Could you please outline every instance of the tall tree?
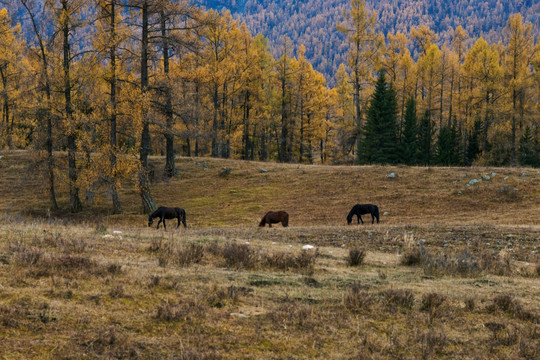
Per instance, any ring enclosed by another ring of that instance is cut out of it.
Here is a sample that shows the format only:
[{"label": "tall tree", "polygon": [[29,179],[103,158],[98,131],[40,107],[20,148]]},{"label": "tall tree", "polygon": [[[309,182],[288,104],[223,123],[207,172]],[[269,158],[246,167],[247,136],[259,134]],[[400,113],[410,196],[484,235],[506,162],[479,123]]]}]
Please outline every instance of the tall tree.
[{"label": "tall tree", "polygon": [[377,81],[374,93],[371,98],[367,112],[367,120],[365,124],[364,131],[365,136],[362,149],[362,154],[367,163],[395,164],[399,161],[397,125],[397,108],[395,91],[392,85],[387,83],[384,72],[381,72]]},{"label": "tall tree", "polygon": [[[49,18],[37,18],[40,11],[39,6],[33,2],[25,0],[19,0],[30,20],[32,30],[34,35],[38,50],[37,55],[41,64],[39,72],[42,90],[45,94],[45,108],[41,111],[37,111],[44,114],[46,125],[46,138],[45,142],[46,154],[46,169],[48,186],[48,192],[51,210],[56,211],[59,207],[56,199],[55,180],[54,168],[55,166],[55,160],[53,152],[53,120],[52,89],[50,69],[49,49],[46,47],[51,43],[48,38],[49,34],[44,31],[45,23],[49,22]],[[47,14],[45,11],[40,13]]]},{"label": "tall tree", "polygon": [[417,140],[418,132],[417,127],[418,129],[416,110],[416,102],[414,98],[410,97],[407,101],[406,110],[404,118],[404,126],[402,140],[401,144],[402,154],[402,160],[405,164],[410,165],[416,164],[417,158],[417,151],[418,147]]},{"label": "tall tree", "polygon": [[353,85],[353,100],[355,108],[355,120],[358,131],[356,140],[357,156],[357,162],[360,161],[359,155],[361,147],[360,137],[362,125],[362,104],[361,93],[365,84],[371,80],[380,62],[380,53],[384,45],[384,41],[383,37],[376,29],[376,13],[366,9],[364,0],[351,0],[351,8],[350,12],[344,12],[343,16],[345,20],[342,24],[338,25],[338,30],[346,35],[350,45],[348,64],[351,71],[351,78]]},{"label": "tall tree", "polygon": [[478,105],[476,106],[477,114],[483,117],[483,128],[482,151],[488,151],[488,134],[491,123],[493,121],[494,113],[493,105],[499,98],[500,81],[502,73],[499,61],[499,54],[495,46],[490,46],[483,38],[479,38],[475,43],[468,53],[465,60],[464,69],[471,82],[472,91],[471,95]]},{"label": "tall tree", "polygon": [[334,156],[336,160],[340,161],[347,156],[352,153],[356,138],[355,110],[353,100],[353,89],[352,84],[343,64],[341,64],[336,75],[336,81],[337,83],[335,89],[337,93],[337,112],[334,127],[337,134],[335,138],[337,150]]},{"label": "tall tree", "polygon": [[80,212],[82,209],[82,204],[79,197],[78,172],[76,161],[77,151],[76,138],[77,140],[77,128],[72,99],[73,86],[72,85],[72,62],[75,57],[72,53],[72,46],[71,39],[76,27],[76,22],[84,5],[77,0],[61,0],[57,17],[62,36],[63,58],[62,56],[63,82],[64,108],[64,113],[67,136],[68,162],[70,205],[71,212]]},{"label": "tall tree", "polygon": [[22,69],[19,65],[23,60],[21,32],[21,25],[12,26],[10,17],[6,8],[0,10],[0,86],[1,84],[0,92],[2,99],[0,126],[0,146],[5,145],[11,147],[14,128],[14,122],[15,116],[13,106],[17,101],[20,91],[18,90]]},{"label": "tall tree", "polygon": [[431,164],[432,159],[433,155],[432,151],[433,149],[433,145],[434,127],[429,110],[426,110],[423,117],[421,119],[418,130],[418,160],[420,164],[427,166]]},{"label": "tall tree", "polygon": [[521,165],[526,166],[540,167],[540,143],[538,140],[538,134],[535,134],[533,130],[528,126],[527,126],[519,142],[519,161]]},{"label": "tall tree", "polygon": [[394,84],[397,94],[397,98],[399,109],[399,134],[400,142],[403,129],[403,124],[405,112],[405,106],[406,100],[410,91],[413,75],[413,61],[408,46],[409,41],[403,33],[398,32],[396,35],[390,33],[387,35],[388,39],[388,44],[386,52],[386,55],[383,60],[383,66],[389,77],[389,80]]},{"label": "tall tree", "polygon": [[282,54],[280,58],[276,63],[276,74],[279,85],[280,103],[280,128],[278,152],[278,158],[280,162],[290,162],[292,159],[292,145],[289,139],[292,135],[290,134],[293,130],[292,107],[292,96],[293,78],[294,70],[291,64],[291,46],[290,41],[286,36],[283,40],[282,49]]},{"label": "tall tree", "polygon": [[481,151],[482,122],[480,119],[476,119],[473,124],[473,128],[467,140],[466,161],[465,161],[467,165],[472,165],[477,158]]},{"label": "tall tree", "polygon": [[511,161],[514,166],[517,162],[516,136],[519,118],[519,127],[523,128],[526,97],[526,94],[532,74],[530,70],[530,65],[535,53],[534,40],[531,23],[523,23],[522,15],[518,13],[510,16],[506,26],[503,30],[503,34],[507,43],[505,51],[504,71],[510,92],[511,102]]},{"label": "tall tree", "polygon": [[439,131],[437,138],[435,158],[436,162],[441,165],[448,166],[453,165],[457,165],[459,161],[459,140],[457,130],[454,124],[451,127],[443,126]]},{"label": "tall tree", "polygon": [[108,136],[109,134],[108,149],[108,158],[109,162],[107,172],[106,181],[109,185],[109,189],[113,205],[113,213],[117,214],[122,212],[122,209],[117,189],[118,185],[118,161],[117,156],[118,150],[117,132],[117,127],[119,111],[119,101],[118,96],[120,59],[119,52],[126,35],[125,27],[122,23],[119,0],[98,0],[97,4],[100,12],[98,19],[98,25],[102,31],[98,32],[98,37],[96,40],[95,47],[103,59],[108,60],[108,68],[104,78],[109,87],[109,97],[107,107],[107,112],[109,123]]},{"label": "tall tree", "polygon": [[140,95],[140,124],[139,165],[137,186],[142,203],[144,213],[149,213],[156,209],[156,205],[150,193],[150,170],[148,160],[151,145],[150,126],[149,114],[151,97],[149,83],[149,59],[151,52],[149,38],[151,27],[150,18],[156,11],[149,0],[133,0],[128,3],[130,8],[138,10],[134,21],[139,30],[140,37],[136,40],[140,42],[139,55],[139,81],[138,92]]}]

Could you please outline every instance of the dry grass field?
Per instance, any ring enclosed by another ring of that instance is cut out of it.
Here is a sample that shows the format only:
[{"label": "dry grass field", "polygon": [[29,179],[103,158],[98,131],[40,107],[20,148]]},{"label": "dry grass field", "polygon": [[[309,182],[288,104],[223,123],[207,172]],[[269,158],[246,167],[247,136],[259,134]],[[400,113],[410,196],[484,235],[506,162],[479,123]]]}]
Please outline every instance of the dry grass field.
[{"label": "dry grass field", "polygon": [[[203,158],[178,158],[179,175],[170,181],[161,177],[162,157],[151,158],[156,170],[151,191],[158,205],[181,206],[187,211],[188,228],[175,229],[176,221],[169,221],[167,231],[148,228],[137,194],[128,183],[120,193],[124,214],[110,215],[110,200],[100,192],[81,214],[49,213],[42,183],[25,152],[0,152],[0,359],[436,359],[539,359],[540,353],[540,170],[521,168],[440,168],[364,166],[315,166],[234,161]],[[382,222],[371,225],[369,216],[363,215],[365,224],[347,226],[345,217],[355,202],[379,204]],[[287,210],[290,215],[289,227],[258,228],[258,222],[267,210]],[[65,185],[60,178],[58,191],[60,207],[68,208]],[[486,175],[490,177],[472,186],[467,183]],[[222,175],[222,167],[233,168],[228,175]]]}]

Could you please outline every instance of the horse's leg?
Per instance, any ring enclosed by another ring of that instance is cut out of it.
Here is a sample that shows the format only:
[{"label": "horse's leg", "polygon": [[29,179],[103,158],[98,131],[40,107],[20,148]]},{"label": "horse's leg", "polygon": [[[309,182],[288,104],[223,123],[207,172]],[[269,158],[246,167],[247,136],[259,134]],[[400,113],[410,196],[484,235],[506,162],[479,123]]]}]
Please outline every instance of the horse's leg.
[{"label": "horse's leg", "polygon": [[166,225],[165,218],[163,218],[163,222],[164,230],[166,230]]},{"label": "horse's leg", "polygon": [[374,224],[374,220],[375,218],[373,214],[371,213],[372,220],[372,224]]},{"label": "horse's leg", "polygon": [[164,221],[162,220],[164,219],[160,218],[157,224],[156,230],[157,229],[159,229],[160,224]]},{"label": "horse's leg", "polygon": [[362,221],[361,215],[358,215],[358,217],[361,223],[364,224],[363,219]]},{"label": "horse's leg", "polygon": [[181,222],[180,217],[180,216],[177,217],[178,221],[177,228],[179,227]]}]

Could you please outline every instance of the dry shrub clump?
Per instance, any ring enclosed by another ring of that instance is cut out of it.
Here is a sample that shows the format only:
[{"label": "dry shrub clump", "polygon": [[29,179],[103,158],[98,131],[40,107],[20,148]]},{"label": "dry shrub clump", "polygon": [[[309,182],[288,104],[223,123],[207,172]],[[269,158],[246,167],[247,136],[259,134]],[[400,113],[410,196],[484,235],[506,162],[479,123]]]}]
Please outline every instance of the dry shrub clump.
[{"label": "dry shrub clump", "polygon": [[4,327],[15,328],[23,327],[26,329],[37,329],[41,328],[41,324],[46,324],[52,322],[57,321],[57,318],[48,302],[43,302],[35,301],[28,297],[23,297],[5,305],[0,305],[0,325]]},{"label": "dry shrub clump", "polygon": [[155,319],[159,321],[166,322],[186,321],[191,322],[195,322],[204,320],[207,308],[198,302],[194,300],[174,302],[168,300],[164,300],[156,307]]},{"label": "dry shrub clump", "polygon": [[345,293],[343,297],[343,302],[346,308],[350,309],[349,310],[357,312],[363,310],[368,310],[375,301],[375,300],[372,294],[368,292],[368,287],[358,282],[353,283],[348,292]]},{"label": "dry shrub clump", "polygon": [[225,261],[225,266],[229,268],[242,269],[269,268],[284,271],[292,270],[299,271],[308,274],[312,273],[314,265],[319,254],[318,250],[314,251],[302,251],[298,254],[294,254],[286,252],[280,252],[268,253],[261,250],[257,251],[246,244],[239,244],[230,242],[221,247],[217,248],[214,246],[212,251],[217,255],[222,257]]},{"label": "dry shrub clump", "polygon": [[349,255],[347,259],[348,265],[351,266],[359,266],[363,264],[364,259],[366,255],[366,251],[362,249],[357,248],[353,248],[349,250]]},{"label": "dry shrub clump", "polygon": [[409,248],[403,253],[400,261],[402,265],[409,266],[418,266],[423,264],[425,256],[426,256],[426,251],[424,247],[420,246],[421,247],[413,247]]},{"label": "dry shrub clump", "polygon": [[429,323],[431,324],[436,317],[440,317],[440,311],[441,305],[445,302],[446,298],[445,296],[437,293],[429,293],[427,294],[423,294],[422,299],[422,304],[420,310],[428,312],[429,316]]},{"label": "dry shrub clump", "polygon": [[207,305],[211,307],[217,308],[221,308],[228,304],[235,304],[239,302],[240,297],[249,294],[254,290],[248,288],[235,286],[223,287],[212,285],[208,291],[202,293],[201,295]]},{"label": "dry shrub clump", "polygon": [[171,263],[179,266],[186,267],[195,264],[200,263],[203,259],[205,251],[205,247],[201,244],[195,243],[184,243],[180,244],[171,242],[169,241],[165,242],[160,238],[158,239],[153,239],[148,249],[149,252],[157,254],[159,266],[164,267]]},{"label": "dry shrub clump", "polygon": [[312,273],[315,262],[319,254],[318,250],[314,252],[308,251],[303,251],[297,255],[282,252],[280,253],[268,254],[264,254],[263,257],[264,265],[274,269],[285,271],[290,270],[302,270],[306,273]]},{"label": "dry shrub clump", "polygon": [[537,324],[540,320],[539,316],[531,312],[524,309],[521,303],[510,294],[501,294],[494,297],[492,305],[487,308],[488,311],[493,311],[500,310],[518,319],[526,321],[530,321]]},{"label": "dry shrub clump", "polygon": [[280,305],[275,309],[267,314],[267,316],[273,323],[278,324],[284,327],[288,327],[293,326],[299,329],[312,329],[317,323],[317,316],[312,306],[291,301]]},{"label": "dry shrub clump", "polygon": [[221,254],[225,261],[226,266],[230,268],[234,268],[238,269],[245,268],[254,268],[256,263],[256,255],[255,251],[246,244],[239,244],[230,242],[224,245],[221,251]]},{"label": "dry shrub clump", "polygon": [[14,264],[19,267],[28,268],[32,277],[45,277],[55,275],[62,275],[68,277],[73,276],[74,273],[85,273],[98,275],[103,272],[99,265],[87,255],[71,254],[50,254],[45,252],[41,249],[29,248],[21,248],[19,251],[13,254]]},{"label": "dry shrub clump", "polygon": [[395,308],[410,309],[414,306],[414,294],[410,290],[404,289],[390,289],[380,292],[379,294],[383,305],[392,310],[397,309]]},{"label": "dry shrub clump", "polygon": [[468,249],[456,253],[447,251],[431,252],[422,247],[415,247],[405,252],[401,258],[401,264],[408,266],[417,266],[422,265],[425,275],[431,275],[470,276],[477,276],[484,272],[502,276],[508,276],[512,274],[512,266],[511,259],[508,253],[501,252],[499,253],[495,252],[481,251],[475,254]]},{"label": "dry shrub clump", "polygon": [[422,359],[429,359],[431,354],[442,354],[444,348],[448,343],[447,337],[444,333],[431,330],[422,334],[419,339],[421,346],[422,355]]}]

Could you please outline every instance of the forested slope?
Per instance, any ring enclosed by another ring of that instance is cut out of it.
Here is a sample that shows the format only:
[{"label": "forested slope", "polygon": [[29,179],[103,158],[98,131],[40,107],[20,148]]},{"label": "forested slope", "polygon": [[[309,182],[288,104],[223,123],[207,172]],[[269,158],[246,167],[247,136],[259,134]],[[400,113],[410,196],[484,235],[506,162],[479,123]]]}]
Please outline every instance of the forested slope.
[{"label": "forested slope", "polygon": [[[253,33],[261,33],[270,40],[275,52],[279,55],[279,44],[285,35],[291,39],[293,44],[304,44],[306,48],[306,58],[312,62],[315,69],[321,72],[329,79],[333,77],[340,63],[345,63],[347,45],[342,34],[337,31],[337,24],[343,19],[342,12],[351,8],[348,0],[201,0],[201,4],[214,9],[229,9],[231,13],[246,23]],[[461,25],[472,38],[483,37],[489,42],[497,42],[502,39],[502,30],[510,14],[521,13],[525,20],[532,23],[536,28],[540,28],[540,2],[536,0],[488,0],[484,1],[468,0],[447,1],[443,0],[366,0],[367,8],[378,13],[378,27],[384,34],[400,32],[409,35],[410,28],[425,25],[432,29],[439,37],[441,43],[451,40],[453,29]]]}]

